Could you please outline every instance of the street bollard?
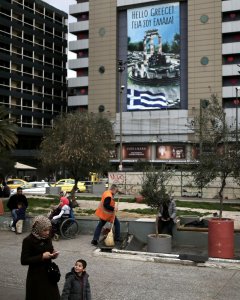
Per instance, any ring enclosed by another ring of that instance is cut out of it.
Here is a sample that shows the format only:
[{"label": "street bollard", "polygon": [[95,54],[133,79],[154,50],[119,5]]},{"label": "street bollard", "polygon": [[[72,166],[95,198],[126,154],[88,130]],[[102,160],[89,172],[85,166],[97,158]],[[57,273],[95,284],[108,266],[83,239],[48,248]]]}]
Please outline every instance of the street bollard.
[{"label": "street bollard", "polygon": [[3,215],[4,213],[3,201],[0,199],[0,215]]}]

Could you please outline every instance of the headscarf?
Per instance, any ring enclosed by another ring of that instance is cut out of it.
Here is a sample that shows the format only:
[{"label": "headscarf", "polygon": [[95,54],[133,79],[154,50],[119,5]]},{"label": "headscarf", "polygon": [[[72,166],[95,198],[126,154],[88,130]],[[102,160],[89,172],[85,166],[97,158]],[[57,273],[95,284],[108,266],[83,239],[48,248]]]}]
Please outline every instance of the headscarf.
[{"label": "headscarf", "polygon": [[64,197],[61,197],[60,200],[60,207],[63,207],[65,205],[69,205],[69,201],[68,198]]},{"label": "headscarf", "polygon": [[50,220],[46,217],[42,215],[39,215],[33,219],[32,227],[32,231],[31,232],[36,238],[41,239],[46,239],[49,237],[42,237],[41,234],[45,229],[48,229],[52,227]]}]

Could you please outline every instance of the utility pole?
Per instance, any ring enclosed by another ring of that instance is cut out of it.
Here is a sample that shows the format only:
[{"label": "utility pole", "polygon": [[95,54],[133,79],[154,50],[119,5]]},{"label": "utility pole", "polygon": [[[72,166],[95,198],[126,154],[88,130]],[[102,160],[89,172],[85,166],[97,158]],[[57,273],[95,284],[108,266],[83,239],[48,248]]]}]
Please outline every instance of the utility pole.
[{"label": "utility pole", "polygon": [[122,157],[123,148],[122,141],[122,119],[123,101],[123,92],[125,87],[126,86],[122,85],[122,74],[125,69],[125,68],[124,64],[122,60],[119,60],[118,63],[119,81],[119,108],[120,126],[120,133],[119,131],[120,139],[120,148],[119,171],[121,171],[123,170]]},{"label": "utility pole", "polygon": [[240,88],[238,87],[236,87],[236,107],[235,105],[236,109],[236,150],[238,146],[238,101],[239,103],[238,96],[238,91]]}]

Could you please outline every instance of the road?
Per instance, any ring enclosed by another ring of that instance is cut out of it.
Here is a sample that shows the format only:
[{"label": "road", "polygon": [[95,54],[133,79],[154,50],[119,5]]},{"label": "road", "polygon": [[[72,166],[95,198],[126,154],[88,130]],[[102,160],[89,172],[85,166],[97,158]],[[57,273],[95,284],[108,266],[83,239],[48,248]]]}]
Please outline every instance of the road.
[{"label": "road", "polygon": [[[131,259],[112,258],[111,253],[106,257],[97,255],[94,247],[90,245],[91,236],[87,235],[82,235],[73,240],[61,240],[58,242],[54,242],[55,249],[60,251],[60,255],[56,262],[60,265],[62,277],[58,287],[62,290],[64,279],[64,274],[69,271],[75,261],[80,258],[85,259],[88,263],[87,270],[89,274],[93,300],[180,300],[223,300],[228,299],[235,300],[239,300],[239,293],[240,271],[236,269],[204,268],[165,263],[158,263],[135,260]],[[27,234],[17,235],[9,231],[0,231],[1,246],[0,253],[0,260],[1,264],[0,273],[0,300],[20,300],[24,299],[24,289],[27,267],[20,264],[20,257],[22,240]]]}]

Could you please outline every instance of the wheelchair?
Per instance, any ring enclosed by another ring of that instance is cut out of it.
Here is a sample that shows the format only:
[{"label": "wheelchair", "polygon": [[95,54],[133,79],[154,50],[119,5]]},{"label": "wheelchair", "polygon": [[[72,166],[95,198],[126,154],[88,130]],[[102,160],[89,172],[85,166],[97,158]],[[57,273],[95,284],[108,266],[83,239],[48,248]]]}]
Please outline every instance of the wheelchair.
[{"label": "wheelchair", "polygon": [[64,239],[71,239],[75,238],[78,234],[79,230],[79,226],[73,214],[73,212],[71,212],[70,216],[66,218],[61,218],[60,222],[55,226],[55,230],[53,233],[53,239],[54,241],[58,241],[60,237]]}]

